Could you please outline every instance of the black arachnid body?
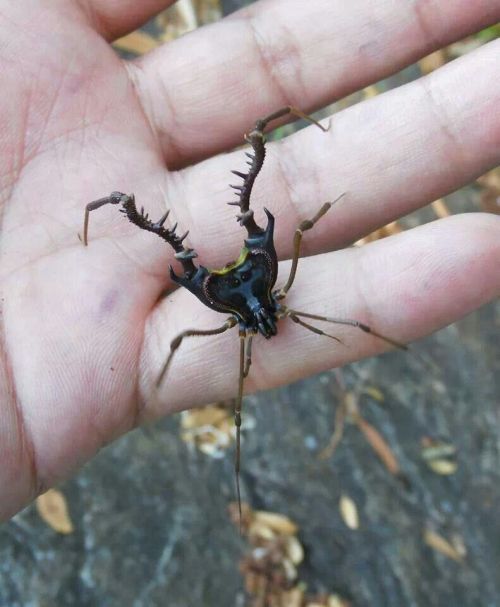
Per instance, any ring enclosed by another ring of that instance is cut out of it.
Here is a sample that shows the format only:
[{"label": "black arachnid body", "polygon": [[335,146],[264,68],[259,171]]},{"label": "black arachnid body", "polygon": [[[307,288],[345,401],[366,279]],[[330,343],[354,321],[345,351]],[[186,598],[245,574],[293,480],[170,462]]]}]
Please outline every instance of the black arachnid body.
[{"label": "black arachnid body", "polygon": [[198,254],[193,249],[182,246],[188,232],[178,237],[175,232],[177,224],[169,229],[163,227],[168,215],[168,210],[158,222],[152,222],[143,209],[137,210],[134,196],[116,192],[107,197],[89,203],[86,208],[83,235],[84,245],[88,243],[89,212],[107,204],[121,205],[120,210],[129,220],[140,228],[154,233],[166,241],[175,251],[175,258],[182,264],[183,274],[178,276],[170,266],[171,279],[192,292],[200,301],[213,310],[230,315],[221,327],[207,330],[195,329],[185,330],[172,340],[169,354],[158,376],[157,385],[163,380],[175,352],[185,337],[217,335],[238,325],[240,342],[240,356],[238,393],[234,411],[236,430],[236,457],[235,466],[237,486],[237,493],[241,521],[241,505],[239,483],[241,413],[244,378],[248,375],[251,363],[252,338],[259,333],[268,339],[277,334],[277,324],[279,320],[287,317],[310,331],[341,341],[304,321],[303,318],[356,327],[402,349],[407,347],[380,334],[361,322],[352,319],[325,317],[290,309],[281,303],[292,285],[296,274],[303,232],[312,228],[319,220],[343,194],[333,201],[324,203],[312,219],[303,221],[295,231],[292,263],[288,280],[283,287],[273,290],[277,278],[278,262],[273,240],[274,217],[266,208],[267,224],[265,230],[257,225],[250,207],[250,196],[254,182],[262,167],[265,156],[264,130],[269,123],[288,114],[292,114],[312,122],[322,130],[327,130],[313,119],[294,107],[287,106],[257,121],[254,128],[244,137],[253,149],[253,154],[247,152],[249,169],[247,173],[231,171],[243,180],[243,184],[230,186],[238,193],[238,200],[229,204],[239,207],[238,221],[248,232],[238,259],[219,270],[211,270],[193,263]]}]

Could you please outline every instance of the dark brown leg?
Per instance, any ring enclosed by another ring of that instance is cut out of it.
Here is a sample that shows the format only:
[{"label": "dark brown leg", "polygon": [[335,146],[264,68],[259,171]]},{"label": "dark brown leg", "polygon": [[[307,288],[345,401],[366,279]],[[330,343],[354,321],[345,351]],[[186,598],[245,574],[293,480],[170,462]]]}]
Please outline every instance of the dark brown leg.
[{"label": "dark brown leg", "polygon": [[252,359],[252,347],[253,335],[249,335],[247,340],[245,358],[244,379],[248,376],[251,365]]},{"label": "dark brown leg", "polygon": [[303,321],[298,317],[294,311],[288,310],[286,314],[291,320],[307,329],[316,334],[329,337],[340,343],[344,343],[340,339],[332,335],[326,333],[320,329],[309,324]]},{"label": "dark brown leg", "polygon": [[361,329],[363,332],[371,334],[393,346],[406,351],[409,349],[407,345],[403,344],[392,339],[377,332],[367,325],[356,320],[352,319],[347,319],[328,317],[302,312],[295,310],[287,310],[287,315],[293,315],[342,325],[350,326]]},{"label": "dark brown leg", "polygon": [[220,334],[233,327],[237,324],[237,320],[233,317],[229,317],[224,324],[224,325],[216,329],[206,330],[187,330],[182,332],[171,341],[170,348],[170,352],[161,370],[156,383],[157,387],[159,387],[164,377],[167,372],[174,355],[176,351],[180,346],[185,337],[210,336]]},{"label": "dark brown leg", "polygon": [[271,122],[287,115],[290,114],[303,119],[319,127],[322,131],[326,132],[328,129],[323,126],[317,121],[309,115],[303,112],[295,106],[286,106],[257,121],[254,130],[262,134],[267,125]]},{"label": "dark brown leg", "polygon": [[345,195],[345,193],[343,193],[333,201],[324,203],[322,206],[313,218],[309,220],[304,220],[295,231],[293,243],[294,247],[292,262],[289,277],[285,286],[277,291],[276,296],[279,299],[283,299],[290,289],[294,281],[297,269],[303,232],[312,229],[317,222],[326,214],[333,205]]},{"label": "dark brown leg", "polygon": [[88,247],[88,232],[89,218],[90,212],[99,208],[107,204],[119,204],[126,195],[119,192],[113,192],[110,196],[99,199],[89,203],[85,206],[85,211],[83,233],[83,244]]},{"label": "dark brown leg", "polygon": [[240,531],[241,533],[242,513],[241,504],[240,481],[241,442],[241,418],[244,378],[246,377],[245,372],[246,365],[245,362],[245,342],[246,338],[244,334],[240,333],[240,347],[239,370],[238,394],[234,409],[234,418],[236,429],[236,443],[235,466],[235,474],[237,498],[238,504],[240,527]]}]

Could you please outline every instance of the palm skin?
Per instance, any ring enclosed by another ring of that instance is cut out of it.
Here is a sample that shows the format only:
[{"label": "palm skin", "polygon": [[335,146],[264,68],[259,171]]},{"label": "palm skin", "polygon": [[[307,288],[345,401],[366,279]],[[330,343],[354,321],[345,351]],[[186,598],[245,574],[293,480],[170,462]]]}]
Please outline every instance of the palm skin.
[{"label": "palm skin", "polygon": [[[0,519],[9,517],[36,495],[89,459],[100,447],[145,419],[234,394],[236,389],[238,341],[234,333],[184,345],[158,395],[153,386],[174,335],[186,328],[215,328],[225,320],[182,290],[158,300],[171,286],[167,268],[174,256],[164,243],[126,223],[111,207],[93,216],[88,249],[79,240],[85,204],[114,190],[133,192],[155,220],[170,207],[172,220],[191,232],[189,245],[195,247],[204,266],[222,265],[237,255],[244,236],[226,205],[230,169],[243,167],[242,152],[210,157],[237,144],[258,117],[284,104],[269,82],[267,99],[250,98],[243,83],[228,101],[208,69],[204,80],[181,81],[190,70],[181,61],[187,57],[203,71],[205,60],[224,77],[224,67],[212,32],[214,54],[202,61],[195,50],[207,42],[207,32],[194,35],[135,64],[126,66],[104,40],[133,27],[148,15],[124,1],[118,16],[112,2],[59,2],[51,6],[32,0],[30,10],[9,2],[0,2],[0,81],[5,94],[0,105],[1,207],[0,289],[2,298],[0,376]],[[384,132],[386,112],[402,122],[410,107],[403,95],[419,95],[415,88],[378,99],[336,116],[327,135],[309,128],[282,144],[272,146],[252,204],[258,217],[264,203],[275,213],[278,226],[276,239],[279,258],[290,258],[293,229],[300,220],[314,215],[321,203],[346,191],[345,201],[324,218],[306,252],[323,254],[303,260],[292,292],[294,308],[309,312],[358,318],[400,341],[410,341],[452,321],[500,294],[498,271],[500,228],[498,218],[481,214],[451,218],[357,250],[326,253],[462,184],[499,162],[500,121],[491,110],[499,105],[500,93],[493,60],[499,47],[493,43],[435,78],[434,96],[469,77],[467,97],[460,103],[442,102],[449,110],[443,131],[436,132],[427,114],[412,116],[413,126],[420,120],[429,127],[414,137],[402,128],[409,142],[391,144],[390,137],[401,138],[396,125]],[[380,351],[384,346],[374,338],[345,329],[336,332],[350,347],[342,349],[293,325],[281,323],[278,337],[254,351],[254,372],[248,379],[248,390],[269,387]],[[345,76],[328,89],[315,88],[306,99],[286,99],[307,110],[360,85]],[[464,27],[466,10],[457,3],[454,37],[494,21],[499,16],[480,2]],[[276,12],[285,20],[283,4],[278,1],[255,5],[254,13],[242,13],[243,21]],[[219,109],[197,105],[186,107],[178,97],[202,94]],[[375,131],[388,158],[381,158],[378,151],[363,149],[363,137],[371,141]],[[170,60],[173,92],[167,100],[160,86]],[[359,77],[371,81],[396,67],[386,63]],[[240,24],[236,20],[213,26],[229,38]],[[447,153],[458,142],[450,132],[458,132],[465,145],[455,157]],[[415,36],[413,57],[430,49]],[[155,11],[169,3],[151,0],[143,10]],[[300,22],[301,2],[286,10]],[[391,163],[391,146],[395,154],[412,162]],[[408,182],[419,183],[410,193],[401,187]],[[255,48],[247,61],[258,64]],[[449,97],[464,98],[460,88]],[[438,148],[439,160],[429,157]],[[360,125],[361,136],[351,134]]]}]

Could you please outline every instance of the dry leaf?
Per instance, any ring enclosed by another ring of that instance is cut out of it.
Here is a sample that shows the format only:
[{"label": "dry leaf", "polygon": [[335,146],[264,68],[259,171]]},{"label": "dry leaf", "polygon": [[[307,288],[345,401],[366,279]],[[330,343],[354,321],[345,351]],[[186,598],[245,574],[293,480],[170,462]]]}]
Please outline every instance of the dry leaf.
[{"label": "dry leaf", "polygon": [[457,471],[458,467],[457,463],[454,461],[443,459],[434,459],[427,461],[427,464],[430,469],[437,474],[442,475],[452,475]]},{"label": "dry leaf", "polygon": [[264,524],[254,521],[250,526],[248,530],[248,537],[253,538],[258,537],[265,540],[271,540],[275,538],[276,534],[271,528]]},{"label": "dry leaf", "polygon": [[361,239],[354,243],[357,247],[386,237],[392,235],[402,232],[402,227],[395,221],[388,224],[378,229]]},{"label": "dry leaf", "polygon": [[304,551],[302,546],[298,539],[294,536],[288,536],[286,543],[286,548],[288,556],[294,565],[299,565],[303,561],[304,557]]},{"label": "dry leaf", "polygon": [[433,202],[432,203],[431,205],[435,213],[438,218],[443,218],[447,217],[451,215],[451,213],[448,208],[443,199],[438,199]]},{"label": "dry leaf", "polygon": [[[233,416],[232,399],[181,413],[181,438],[187,443],[195,446],[203,453],[217,459],[222,458],[227,450],[235,439],[235,428]],[[242,430],[252,429],[255,425],[255,419],[249,415],[244,415],[242,422]]]},{"label": "dry leaf", "polygon": [[378,95],[380,93],[379,92],[376,85],[370,85],[366,87],[362,90],[363,99],[369,99],[374,97]]},{"label": "dry leaf", "polygon": [[176,4],[171,8],[176,10],[185,24],[188,31],[196,29],[198,26],[198,21],[196,12],[193,0],[178,0]]},{"label": "dry leaf", "polygon": [[428,546],[453,560],[457,562],[463,562],[463,557],[460,551],[455,548],[450,542],[435,532],[427,528],[424,533],[424,541]]},{"label": "dry leaf", "polygon": [[355,421],[367,440],[386,467],[391,474],[398,476],[401,472],[399,464],[396,458],[388,444],[379,432],[361,416],[357,416]]},{"label": "dry leaf", "polygon": [[73,532],[74,528],[71,520],[69,516],[66,500],[64,496],[59,490],[53,489],[49,489],[47,492],[39,496],[36,500],[36,506],[39,514],[44,521],[55,531],[62,534],[69,534]]},{"label": "dry leaf", "polygon": [[197,17],[199,24],[205,24],[212,23],[221,19],[223,12],[221,4],[221,0],[195,0],[195,5]]},{"label": "dry leaf", "polygon": [[335,594],[329,596],[328,601],[327,607],[347,607],[348,604],[339,596],[339,595]]},{"label": "dry leaf", "polygon": [[422,457],[426,462],[429,468],[437,474],[444,475],[449,475],[454,474],[457,470],[458,466],[456,462],[453,458],[456,453],[456,449],[453,444],[434,439],[430,437],[422,437],[422,444],[423,447],[421,453]]},{"label": "dry leaf", "polygon": [[139,55],[147,53],[157,47],[160,43],[155,38],[141,31],[135,31],[115,41],[112,45],[121,50]]},{"label": "dry leaf", "polygon": [[446,50],[441,49],[425,57],[418,62],[421,71],[423,75],[428,74],[442,66],[447,62]]},{"label": "dry leaf", "polygon": [[[240,570],[244,579],[244,586],[251,599],[250,606],[255,607],[304,607],[308,606],[325,607],[349,607],[349,603],[343,600],[337,595],[317,594],[313,596],[306,596],[306,584],[298,579],[297,567],[304,560],[304,549],[295,535],[298,529],[297,525],[287,517],[273,512],[261,511],[253,511],[248,504],[242,502],[242,529],[250,544],[250,548],[240,563]],[[229,506],[230,517],[235,525],[239,525],[238,507],[236,501]]]},{"label": "dry leaf", "polygon": [[359,517],[357,507],[355,503],[351,498],[344,494],[342,494],[339,503],[339,508],[342,518],[344,522],[350,529],[355,530],[359,528]]},{"label": "dry leaf", "polygon": [[457,533],[453,533],[451,539],[451,543],[455,549],[458,554],[463,558],[465,558],[467,554],[467,550],[465,544],[464,538],[459,534]]},{"label": "dry leaf", "polygon": [[352,391],[347,391],[344,396],[343,400],[343,404],[345,407],[346,415],[350,417],[354,420],[359,415],[358,396]]},{"label": "dry leaf", "polygon": [[280,535],[295,535],[298,531],[297,525],[287,517],[283,515],[271,512],[263,511],[255,511],[254,516],[255,522],[266,526]]},{"label": "dry leaf", "polygon": [[427,437],[422,437],[422,443],[423,447],[421,452],[423,459],[430,461],[434,459],[440,459],[446,457],[450,457],[456,455],[456,448],[453,444],[440,441]]},{"label": "dry leaf", "polygon": [[477,181],[481,187],[481,205],[485,211],[497,214],[500,214],[500,168],[496,168],[482,176]]},{"label": "dry leaf", "polygon": [[478,178],[477,181],[481,186],[486,187],[492,187],[500,191],[500,168],[498,167],[493,169],[485,174]]},{"label": "dry leaf", "polygon": [[286,577],[289,581],[294,581],[297,577],[297,570],[296,568],[291,561],[287,558],[283,558],[281,562],[282,567]]},{"label": "dry leaf", "polygon": [[170,41],[195,29],[198,27],[198,21],[195,9],[192,0],[180,0],[160,13],[155,20],[156,25],[161,31],[160,38],[163,42]]},{"label": "dry leaf", "polygon": [[182,412],[181,417],[181,427],[186,430],[192,429],[201,426],[215,426],[225,419],[231,416],[231,414],[229,410],[216,405],[208,405],[205,407]]}]

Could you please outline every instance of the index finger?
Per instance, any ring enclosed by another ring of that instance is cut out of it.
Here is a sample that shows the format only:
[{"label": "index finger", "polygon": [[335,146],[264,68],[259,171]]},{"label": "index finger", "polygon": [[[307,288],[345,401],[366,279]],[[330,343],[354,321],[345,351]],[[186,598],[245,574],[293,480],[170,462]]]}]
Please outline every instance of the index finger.
[{"label": "index finger", "polygon": [[308,112],[391,74],[430,52],[500,19],[500,3],[482,0],[471,3],[467,0],[396,2],[389,0],[358,0],[347,3],[340,0],[318,0],[306,3],[301,0],[274,0],[258,2],[226,19],[185,36],[152,52],[129,66],[138,94],[150,123],[158,135],[169,168],[177,168],[241,143],[241,135],[256,118],[284,105],[295,105]]}]

